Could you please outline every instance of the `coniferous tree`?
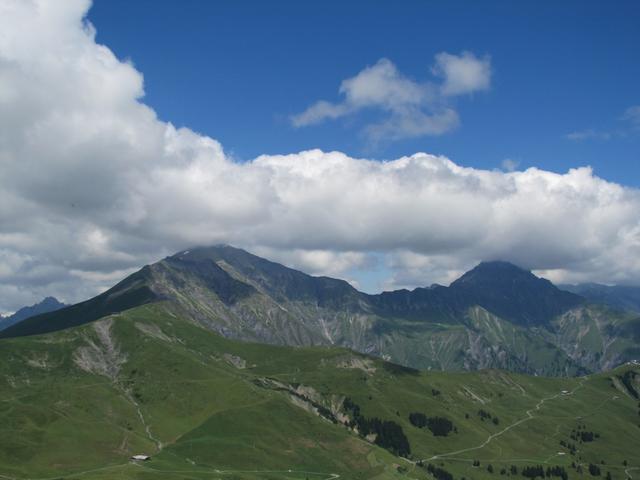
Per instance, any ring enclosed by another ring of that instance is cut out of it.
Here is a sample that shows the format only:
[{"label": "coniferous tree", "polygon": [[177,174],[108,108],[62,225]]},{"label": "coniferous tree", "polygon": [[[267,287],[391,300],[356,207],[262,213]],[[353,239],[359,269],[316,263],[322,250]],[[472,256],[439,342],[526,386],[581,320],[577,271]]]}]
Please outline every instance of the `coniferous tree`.
[{"label": "coniferous tree", "polygon": [[418,412],[414,412],[409,414],[409,420],[411,424],[419,428],[424,428],[427,424],[427,416],[423,413]]}]

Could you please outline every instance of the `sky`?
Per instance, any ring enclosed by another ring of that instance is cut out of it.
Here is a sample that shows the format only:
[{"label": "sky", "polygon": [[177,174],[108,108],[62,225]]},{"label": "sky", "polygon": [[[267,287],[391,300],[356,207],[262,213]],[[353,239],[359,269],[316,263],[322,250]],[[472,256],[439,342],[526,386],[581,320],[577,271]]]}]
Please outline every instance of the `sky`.
[{"label": "sky", "polygon": [[640,284],[640,86],[640,3],[633,1],[523,2],[297,2],[102,0],[0,0],[0,312],[8,312],[52,294],[69,303],[97,294],[145,264],[194,245],[229,243],[307,272],[340,277],[369,292],[449,282],[481,260],[509,260],[557,282]]},{"label": "sky", "polygon": [[[246,2],[186,0],[182,2],[143,0],[96,0],[88,18],[97,27],[97,41],[108,45],[120,59],[129,59],[145,76],[145,102],[155,109],[160,118],[211,136],[221,142],[227,152],[242,160],[250,160],[262,154],[283,154],[315,148],[341,151],[355,157],[392,159],[422,151],[445,156],[464,166],[487,169],[501,168],[508,159],[522,169],[533,166],[563,174],[570,168],[591,165],[598,176],[610,180],[640,187],[639,137],[630,133],[629,121],[622,118],[629,107],[640,104],[640,27],[640,4],[635,1],[572,1],[552,2],[402,1]],[[392,62],[402,75],[418,82],[438,80],[431,74],[436,55],[442,52],[458,55],[466,51],[491,61],[491,81],[487,88],[451,99],[450,105],[459,113],[459,124],[440,135],[422,135],[374,144],[362,134],[364,127],[381,113],[376,108],[307,128],[295,128],[288,119],[319,100],[338,102],[345,98],[339,93],[340,83],[385,58]]]}]

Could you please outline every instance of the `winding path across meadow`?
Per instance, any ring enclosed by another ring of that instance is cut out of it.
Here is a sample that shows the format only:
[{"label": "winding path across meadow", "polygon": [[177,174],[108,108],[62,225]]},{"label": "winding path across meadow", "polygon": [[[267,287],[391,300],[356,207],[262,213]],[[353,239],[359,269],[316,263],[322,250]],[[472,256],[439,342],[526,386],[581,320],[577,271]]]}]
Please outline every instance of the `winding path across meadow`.
[{"label": "winding path across meadow", "polygon": [[583,377],[580,383],[572,390],[567,393],[563,393],[561,392],[552,396],[543,398],[537,403],[535,407],[526,411],[527,416],[511,424],[500,431],[489,435],[486,440],[477,446],[440,454],[434,455],[431,457],[420,461],[429,461],[441,458],[448,457],[472,451],[479,450],[485,447],[494,439],[504,434],[514,428],[534,418],[533,412],[539,411],[546,401],[555,399],[559,397],[573,395],[578,389],[582,388],[587,379],[586,377]]}]

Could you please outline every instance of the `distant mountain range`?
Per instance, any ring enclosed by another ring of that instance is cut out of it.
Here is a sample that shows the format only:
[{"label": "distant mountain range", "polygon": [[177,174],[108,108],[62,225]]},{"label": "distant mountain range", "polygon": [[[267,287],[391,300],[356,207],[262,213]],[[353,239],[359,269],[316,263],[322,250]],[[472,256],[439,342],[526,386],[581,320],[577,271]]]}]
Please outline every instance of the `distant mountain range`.
[{"label": "distant mountain range", "polygon": [[65,307],[66,305],[60,302],[54,297],[49,296],[40,302],[33,305],[24,307],[20,309],[13,314],[5,317],[0,316],[0,331],[31,317],[41,314],[55,311]]},{"label": "distant mountain range", "polygon": [[585,298],[591,302],[604,304],[622,310],[634,311],[640,313],[640,287],[636,286],[610,286],[594,283],[587,283],[575,285],[559,285],[562,289],[579,295]]},{"label": "distant mountain range", "polygon": [[84,324],[146,303],[162,302],[163,307],[225,337],[279,345],[339,345],[417,368],[445,370],[470,370],[496,368],[542,375],[573,375],[607,369],[640,356],[640,320],[634,308],[622,307],[616,295],[596,299],[576,288],[571,292],[559,289],[550,282],[507,262],[486,262],[480,264],[447,287],[439,286],[371,295],[360,292],[344,281],[325,277],[314,277],[227,245],[186,250],[143,268],[104,293],[92,299],[60,310],[31,317],[0,332],[0,337],[15,337],[50,332]]}]

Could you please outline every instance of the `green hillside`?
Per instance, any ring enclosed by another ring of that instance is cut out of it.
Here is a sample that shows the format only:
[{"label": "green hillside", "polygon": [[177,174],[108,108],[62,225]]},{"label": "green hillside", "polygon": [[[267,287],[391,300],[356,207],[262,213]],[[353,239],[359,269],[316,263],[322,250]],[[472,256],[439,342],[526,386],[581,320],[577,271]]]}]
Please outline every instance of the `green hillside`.
[{"label": "green hillside", "polygon": [[[157,479],[325,479],[334,478],[365,479],[420,478],[490,479],[508,475],[521,477],[524,466],[563,467],[569,478],[589,478],[589,463],[600,467],[602,478],[623,479],[640,465],[637,449],[640,439],[640,367],[629,365],[605,374],[567,379],[523,376],[494,370],[466,373],[420,372],[339,348],[317,347],[297,348],[246,343],[225,339],[195,323],[171,303],[145,305],[81,326],[50,334],[0,340],[0,478],[21,479]],[[134,463],[128,459],[133,454],[151,454],[149,462]]]}]

